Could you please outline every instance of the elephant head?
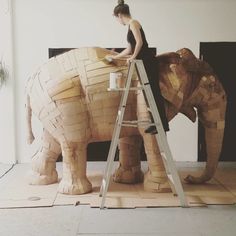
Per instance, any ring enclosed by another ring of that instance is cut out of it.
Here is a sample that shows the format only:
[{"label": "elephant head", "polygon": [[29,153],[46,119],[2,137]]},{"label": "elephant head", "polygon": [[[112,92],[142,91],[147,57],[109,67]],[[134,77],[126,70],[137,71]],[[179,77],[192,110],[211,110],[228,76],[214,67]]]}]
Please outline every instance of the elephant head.
[{"label": "elephant head", "polygon": [[196,58],[192,52],[188,48],[183,48],[174,53],[167,53],[157,56],[159,64],[160,85],[162,94],[166,101],[166,112],[169,121],[179,112],[185,114],[192,122],[196,122],[197,114],[200,121],[203,125],[205,129],[205,135],[207,151],[207,159],[206,168],[200,177],[187,176],[185,179],[186,182],[196,184],[205,182],[209,180],[213,177],[216,170],[222,146],[225,123],[225,115],[227,99],[225,91],[213,69],[205,62]]}]

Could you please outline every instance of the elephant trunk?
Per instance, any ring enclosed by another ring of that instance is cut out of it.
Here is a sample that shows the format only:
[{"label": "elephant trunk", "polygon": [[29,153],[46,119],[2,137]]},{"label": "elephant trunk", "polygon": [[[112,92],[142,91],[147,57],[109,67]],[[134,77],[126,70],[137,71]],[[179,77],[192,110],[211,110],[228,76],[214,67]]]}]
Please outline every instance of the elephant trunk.
[{"label": "elephant trunk", "polygon": [[190,175],[185,178],[185,181],[189,183],[196,184],[200,184],[210,180],[214,175],[217,168],[218,163],[221,151],[224,133],[224,129],[219,129],[205,128],[205,138],[206,142],[207,158],[206,167],[201,176],[197,177],[192,176]]},{"label": "elephant trunk", "polygon": [[227,97],[225,93],[224,89],[219,80],[212,76],[204,76],[201,80],[198,88],[193,99],[198,109],[198,115],[199,119],[205,128],[205,134],[206,146],[207,158],[206,167],[200,177],[194,177],[190,175],[185,178],[185,182],[196,184],[200,184],[210,180],[214,176],[218,163],[221,152],[224,134],[225,124],[225,117],[227,101]]}]

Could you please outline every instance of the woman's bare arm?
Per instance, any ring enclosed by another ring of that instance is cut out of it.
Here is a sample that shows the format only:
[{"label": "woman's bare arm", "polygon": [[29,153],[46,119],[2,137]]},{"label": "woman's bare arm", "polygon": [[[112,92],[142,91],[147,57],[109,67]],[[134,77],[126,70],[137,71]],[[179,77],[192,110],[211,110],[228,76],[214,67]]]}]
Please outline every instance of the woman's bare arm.
[{"label": "woman's bare arm", "polygon": [[132,52],[130,43],[129,42],[127,48],[123,50],[123,51],[116,55],[111,58],[115,59],[118,59],[126,56],[131,54],[131,52]]}]

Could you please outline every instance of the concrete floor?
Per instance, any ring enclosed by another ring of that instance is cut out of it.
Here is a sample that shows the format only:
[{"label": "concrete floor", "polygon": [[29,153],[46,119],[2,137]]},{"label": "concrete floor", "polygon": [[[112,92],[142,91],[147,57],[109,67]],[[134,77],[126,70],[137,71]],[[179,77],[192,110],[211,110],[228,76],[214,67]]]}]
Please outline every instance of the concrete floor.
[{"label": "concrete floor", "polygon": [[[104,235],[115,236],[142,235],[168,236],[172,235],[179,236],[236,236],[236,205],[222,206],[210,206],[202,208],[149,208],[127,209],[110,209],[102,210],[80,205],[82,206],[65,206],[55,207],[8,209],[0,209],[0,236],[74,236],[78,235],[91,236],[100,236]],[[5,172],[10,169],[11,165],[7,166],[0,165],[0,176],[4,176]],[[98,164],[88,166],[91,168],[98,168]],[[192,166],[193,164],[185,162],[184,166]],[[203,165],[198,163],[198,166]]]},{"label": "concrete floor", "polygon": [[236,206],[211,206],[207,208],[194,208],[190,209],[174,208],[151,208],[106,210],[94,209],[87,206],[60,206],[62,207],[38,208],[10,209],[0,209],[0,236],[73,236],[77,235],[98,236],[106,235],[113,236],[144,235],[155,235],[168,236],[172,235],[179,236],[214,236],[236,236]]}]

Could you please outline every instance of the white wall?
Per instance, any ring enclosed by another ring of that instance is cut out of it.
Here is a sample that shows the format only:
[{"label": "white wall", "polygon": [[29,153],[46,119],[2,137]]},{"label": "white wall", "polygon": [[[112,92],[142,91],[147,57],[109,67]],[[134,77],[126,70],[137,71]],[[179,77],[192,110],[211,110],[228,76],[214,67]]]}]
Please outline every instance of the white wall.
[{"label": "white wall", "polygon": [[16,163],[15,146],[15,118],[14,120],[15,115],[14,108],[14,91],[13,66],[13,62],[12,31],[12,20],[11,1],[4,0],[0,0],[0,59],[3,59],[4,63],[9,71],[10,73],[10,77],[8,81],[4,87],[0,91],[0,163]]},{"label": "white wall", "polygon": [[[17,157],[20,162],[28,162],[30,153],[35,151],[38,141],[30,149],[26,144],[25,139],[26,133],[24,109],[24,88],[27,77],[41,64],[48,59],[48,48],[53,47],[76,47],[89,46],[112,47],[126,47],[126,35],[127,29],[116,22],[112,15],[112,10],[117,1],[108,0],[14,0],[14,11],[15,72],[16,88],[16,122],[17,126],[16,147]],[[157,47],[158,53],[177,50],[184,47],[189,47],[198,57],[199,53],[199,45],[200,41],[236,41],[235,20],[236,22],[236,1],[232,0],[151,0],[145,1],[141,0],[126,0],[131,8],[134,18],[140,20],[146,33],[150,46]],[[177,160],[197,161],[197,123],[193,124],[182,115],[178,115],[170,124],[171,130],[168,135],[173,154]],[[39,123],[34,119],[34,131],[41,131]]]}]

